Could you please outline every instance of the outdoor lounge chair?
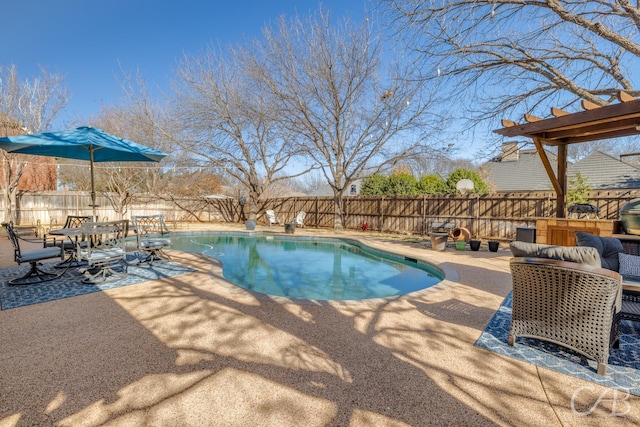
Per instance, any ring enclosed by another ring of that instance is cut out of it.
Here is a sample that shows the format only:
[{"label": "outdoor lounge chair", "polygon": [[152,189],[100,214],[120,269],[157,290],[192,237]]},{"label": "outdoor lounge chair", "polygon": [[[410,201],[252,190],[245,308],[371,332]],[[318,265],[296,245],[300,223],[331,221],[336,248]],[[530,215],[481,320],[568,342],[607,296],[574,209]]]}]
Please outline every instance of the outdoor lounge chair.
[{"label": "outdoor lounge chair", "polygon": [[169,248],[171,244],[170,234],[164,220],[164,215],[158,214],[159,215],[137,216],[132,216],[132,226],[136,235],[137,248],[148,255],[139,262],[143,263],[147,263],[151,265],[154,261],[162,260],[163,257],[170,258],[163,250]]},{"label": "outdoor lounge chair", "polygon": [[[515,345],[517,337],[529,337],[551,342],[575,351],[597,361],[597,373],[601,375],[605,374],[611,347],[618,342],[622,284],[621,277],[618,273],[597,266],[576,262],[562,261],[555,259],[518,256],[510,260],[513,285],[513,304],[510,330],[508,341],[509,345]],[[566,249],[576,249],[595,250],[591,248],[543,247],[534,249],[555,256],[565,257],[566,253],[558,253]],[[586,258],[592,257],[593,253],[587,253]],[[580,257],[584,254],[573,251]]]},{"label": "outdoor lounge chair", "polygon": [[[88,283],[103,282],[113,278],[119,278],[127,274],[118,272],[113,269],[114,265],[126,259],[126,253],[125,240],[128,229],[128,220],[117,220],[119,221],[101,222],[88,222],[82,225],[82,236],[88,243],[85,245],[78,244],[76,249],[78,254],[77,258],[88,262],[88,268],[81,270],[86,276],[83,282]],[[126,263],[122,262],[123,268],[126,268]]]},{"label": "outdoor lounge chair", "polygon": [[12,279],[7,283],[10,285],[25,285],[39,283],[49,281],[59,277],[65,272],[52,272],[46,271],[40,268],[43,260],[55,258],[62,258],[63,254],[61,247],[53,247],[36,249],[25,251],[20,246],[21,241],[42,245],[43,239],[37,238],[35,229],[33,229],[32,238],[25,237],[23,233],[19,234],[15,227],[9,223],[2,224],[6,231],[9,239],[12,243],[14,248],[14,260],[19,264],[28,262],[31,266],[30,271],[25,275],[18,278]]},{"label": "outdoor lounge chair", "polygon": [[304,228],[305,226],[304,221],[306,216],[306,212],[304,211],[299,211],[296,216],[295,221],[294,221],[297,227],[299,227]]},{"label": "outdoor lounge chair", "polygon": [[280,222],[277,218],[274,211],[272,210],[267,210],[265,213],[267,217],[268,223],[269,227],[270,226],[273,224],[280,224]]}]

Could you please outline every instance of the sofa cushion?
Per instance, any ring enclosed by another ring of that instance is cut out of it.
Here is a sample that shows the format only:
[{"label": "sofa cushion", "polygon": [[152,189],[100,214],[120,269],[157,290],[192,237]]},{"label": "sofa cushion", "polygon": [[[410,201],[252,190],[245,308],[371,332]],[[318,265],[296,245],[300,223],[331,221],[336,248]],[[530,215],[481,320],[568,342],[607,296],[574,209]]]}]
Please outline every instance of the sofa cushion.
[{"label": "sofa cushion", "polygon": [[619,270],[619,258],[618,254],[623,251],[622,243],[618,239],[610,237],[603,237],[583,232],[576,232],[576,241],[578,246],[583,247],[592,247],[597,249],[600,256],[602,267],[610,270],[617,271]]},{"label": "sofa cushion", "polygon": [[597,249],[590,247],[575,247],[551,245],[547,245],[517,241],[509,243],[512,254],[516,257],[530,257],[545,258],[591,265],[595,267],[601,267],[601,261]]},{"label": "sofa cushion", "polygon": [[631,276],[630,279],[635,279],[637,282],[637,278],[640,277],[640,256],[630,255],[622,252],[618,254],[619,256],[619,273],[624,277]]}]

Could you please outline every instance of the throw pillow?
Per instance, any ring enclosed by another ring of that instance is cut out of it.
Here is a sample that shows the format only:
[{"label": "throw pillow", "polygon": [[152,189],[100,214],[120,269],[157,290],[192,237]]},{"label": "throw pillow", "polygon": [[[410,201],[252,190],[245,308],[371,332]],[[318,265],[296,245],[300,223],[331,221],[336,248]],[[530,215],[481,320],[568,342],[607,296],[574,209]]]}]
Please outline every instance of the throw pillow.
[{"label": "throw pillow", "polygon": [[640,256],[637,256],[626,254],[622,252],[618,254],[619,258],[619,273],[623,276],[640,276]]},{"label": "throw pillow", "polygon": [[618,254],[623,251],[622,243],[618,239],[610,237],[603,237],[584,232],[577,232],[575,234],[577,246],[584,247],[592,247],[598,250],[601,260],[601,267],[604,268],[615,271],[619,271],[619,259]]},{"label": "throw pillow", "polygon": [[517,241],[510,242],[511,253],[516,257],[534,257],[551,259],[586,264],[596,267],[601,267],[601,261],[597,249],[590,247],[572,247],[540,244]]}]

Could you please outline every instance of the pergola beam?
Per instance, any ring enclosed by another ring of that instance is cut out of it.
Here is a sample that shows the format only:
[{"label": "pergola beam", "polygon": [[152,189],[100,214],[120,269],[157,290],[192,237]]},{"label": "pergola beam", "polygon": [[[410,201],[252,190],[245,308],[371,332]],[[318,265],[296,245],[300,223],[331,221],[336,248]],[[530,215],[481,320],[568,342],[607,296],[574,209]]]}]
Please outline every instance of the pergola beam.
[{"label": "pergola beam", "polygon": [[542,163],[556,193],[556,194],[560,195],[564,194],[564,192],[547,156],[546,152],[543,148],[543,146],[539,139],[535,138],[534,137],[533,141],[536,148],[540,156]]},{"label": "pergola beam", "polygon": [[[628,102],[608,105],[592,110],[583,111],[524,124],[517,124],[499,129],[495,130],[494,132],[507,137],[525,136],[532,137],[542,137],[545,132],[556,131],[570,129],[574,130],[574,136],[587,136],[582,134],[582,128],[595,124],[602,124],[606,129],[606,126],[615,126],[617,121],[625,119],[637,119],[637,124],[640,124],[640,100],[636,99]],[[640,132],[634,126],[628,125],[631,133],[640,134]],[[607,136],[595,135],[592,140],[606,139]]]}]

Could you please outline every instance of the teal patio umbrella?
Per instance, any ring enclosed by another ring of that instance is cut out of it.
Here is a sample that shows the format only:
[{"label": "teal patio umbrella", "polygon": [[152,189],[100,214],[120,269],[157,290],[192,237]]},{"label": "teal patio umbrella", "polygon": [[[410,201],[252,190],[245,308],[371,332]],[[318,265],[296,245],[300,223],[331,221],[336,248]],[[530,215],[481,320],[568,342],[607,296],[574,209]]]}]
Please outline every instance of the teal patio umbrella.
[{"label": "teal patio umbrella", "polygon": [[91,180],[91,197],[94,219],[96,214],[94,171],[94,162],[157,162],[168,155],[165,153],[105,132],[101,129],[90,127],[79,127],[75,129],[56,132],[10,136],[0,138],[0,148],[10,153],[85,160],[90,162]]}]

